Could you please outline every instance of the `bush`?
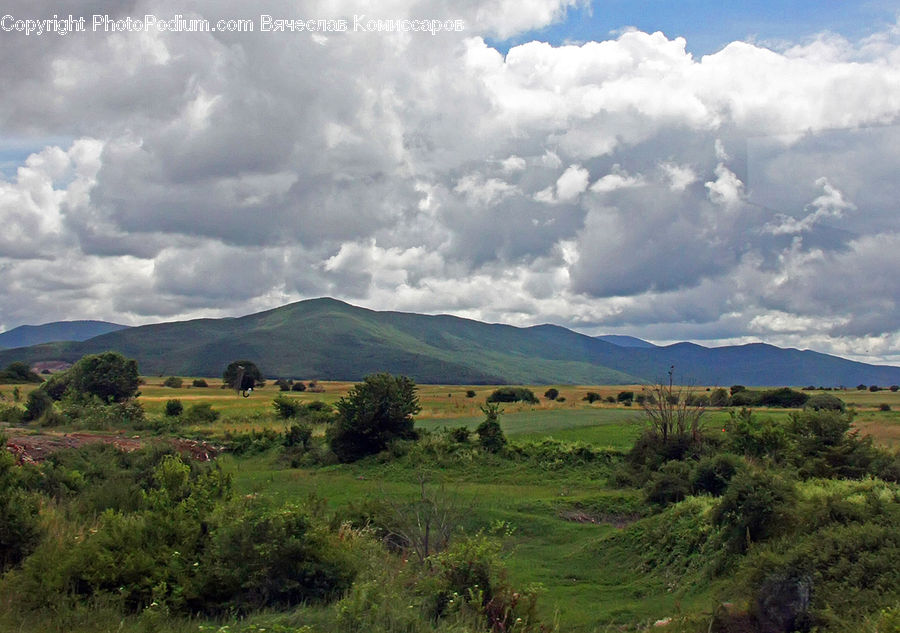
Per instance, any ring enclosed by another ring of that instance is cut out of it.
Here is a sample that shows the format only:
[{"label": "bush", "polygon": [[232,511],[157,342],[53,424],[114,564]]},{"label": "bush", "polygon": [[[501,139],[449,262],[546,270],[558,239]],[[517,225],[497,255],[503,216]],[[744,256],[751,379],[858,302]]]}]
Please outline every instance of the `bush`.
[{"label": "bush", "polygon": [[621,402],[632,401],[634,400],[634,391],[622,391],[617,394],[616,398],[617,402]]},{"label": "bush", "polygon": [[507,443],[505,436],[499,423],[499,416],[502,412],[498,404],[493,403],[489,403],[481,408],[486,416],[485,420],[476,428],[476,432],[479,438],[479,442],[482,448],[488,452],[492,453],[496,453],[502,450]]},{"label": "bush", "polygon": [[296,381],[298,382],[294,382],[291,386],[291,390],[297,392],[302,392],[306,391],[306,385],[301,381]]},{"label": "bush", "polygon": [[40,383],[44,381],[39,375],[32,371],[30,367],[25,363],[17,361],[9,364],[4,370],[0,371],[0,383],[9,384],[36,383]]},{"label": "bush", "polygon": [[489,403],[504,403],[522,401],[531,404],[536,404],[539,402],[537,398],[530,389],[522,387],[502,387],[492,392],[485,400]]},{"label": "bush", "polygon": [[750,407],[759,406],[761,402],[762,394],[761,392],[744,389],[734,393],[731,397],[731,405],[738,407]]},{"label": "bush", "polygon": [[470,389],[466,391],[466,397],[469,398],[473,398],[476,396],[476,392],[473,390]]},{"label": "bush", "polygon": [[881,388],[877,385],[872,385],[867,389],[871,392],[877,392],[881,390]]},{"label": "bush", "polygon": [[721,453],[716,455],[701,459],[693,469],[691,484],[691,488],[695,494],[705,493],[715,496],[720,496],[724,493],[735,474],[744,467],[744,461],[738,456],[726,453]]},{"label": "bush", "polygon": [[732,412],[730,420],[726,427],[730,449],[738,454],[753,458],[766,458],[777,459],[781,457],[789,442],[785,427],[768,418],[760,420],[755,419],[749,409],[744,408],[739,413]]},{"label": "bush", "polygon": [[558,389],[554,388],[550,388],[545,391],[544,396],[547,399],[552,400],[556,400],[559,395]]},{"label": "bush", "polygon": [[591,404],[602,399],[599,393],[593,392],[587,392],[587,393],[582,400],[586,401]]},{"label": "bush", "polygon": [[688,463],[681,461],[670,461],[665,464],[657,471],[652,474],[645,490],[646,498],[648,502],[660,505],[666,505],[684,500],[691,492],[691,467]]},{"label": "bush", "polygon": [[183,382],[182,378],[174,376],[168,376],[164,381],[161,386],[172,388],[180,388],[183,386]]},{"label": "bush", "polygon": [[[717,407],[722,407],[729,406],[731,399],[728,392],[723,388],[717,388],[711,392],[709,400],[710,406]],[[731,388],[733,389],[740,386],[737,385]],[[737,391],[739,392],[744,389],[742,388]]]},{"label": "bush", "polygon": [[16,467],[13,455],[6,450],[7,438],[0,433],[0,574],[23,561],[37,545],[41,536],[41,531],[38,514],[38,505],[36,497],[27,493],[22,485],[20,469]]},{"label": "bush", "polygon": [[176,417],[181,415],[184,408],[181,400],[177,399],[171,399],[166,402],[165,409],[165,416],[170,417]]},{"label": "bush", "polygon": [[55,375],[45,383],[49,394],[55,399],[60,399],[67,390],[81,397],[95,396],[105,402],[123,402],[137,396],[139,380],[136,360],[128,359],[116,352],[106,352],[100,354],[84,356],[64,373]]},{"label": "bush", "polygon": [[803,406],[809,399],[808,394],[788,388],[777,389],[764,391],[761,395],[760,400],[760,405],[769,407],[792,408],[798,408]]},{"label": "bush", "polygon": [[751,542],[763,541],[791,527],[795,519],[791,511],[796,502],[795,486],[775,473],[743,470],[735,474],[718,504],[713,510],[712,519],[715,524],[726,529],[729,546],[735,551],[744,552]]},{"label": "bush", "polygon": [[890,389],[891,392],[897,392],[899,389],[900,391],[900,386],[896,385],[891,385],[889,389]]},{"label": "bush", "polygon": [[733,396],[737,393],[741,392],[746,391],[746,387],[742,385],[737,384],[730,386],[730,395]]},{"label": "bush", "polygon": [[24,413],[22,417],[23,421],[28,422],[37,421],[53,409],[53,400],[44,390],[36,389],[29,393],[26,401]]},{"label": "bush", "polygon": [[283,392],[290,391],[293,385],[285,379],[279,379],[274,382],[279,388],[279,390]]},{"label": "bush", "polygon": [[191,423],[210,423],[214,422],[219,418],[220,414],[218,411],[213,410],[210,404],[206,403],[200,403],[192,405],[187,411],[186,418]]},{"label": "bush", "polygon": [[275,409],[278,416],[283,419],[288,419],[297,417],[301,412],[303,408],[302,404],[299,400],[279,395],[273,401],[273,406]]},{"label": "bush", "polygon": [[387,373],[368,375],[362,383],[353,386],[347,396],[340,399],[337,404],[338,418],[328,431],[327,438],[330,448],[341,461],[348,462],[382,451],[394,440],[414,439],[419,437],[414,428],[413,415],[420,411],[415,382],[404,376],[393,376]]},{"label": "bush", "polygon": [[831,394],[816,394],[818,395],[811,396],[805,405],[805,408],[815,410],[822,410],[845,411],[845,403],[839,398]]},{"label": "bush", "polygon": [[293,447],[302,446],[303,450],[308,450],[310,441],[312,437],[312,428],[307,424],[293,424],[285,433],[284,445],[287,447]]},{"label": "bush", "polygon": [[465,425],[451,429],[449,432],[450,439],[454,442],[462,444],[466,444],[470,442],[471,431]]},{"label": "bush", "polygon": [[891,407],[890,404],[885,403],[881,403],[883,404],[879,405],[879,410],[883,412],[891,411]]},{"label": "bush", "polygon": [[193,379],[192,384],[193,387],[198,388],[208,388],[208,384],[206,380],[201,378],[202,379]]}]

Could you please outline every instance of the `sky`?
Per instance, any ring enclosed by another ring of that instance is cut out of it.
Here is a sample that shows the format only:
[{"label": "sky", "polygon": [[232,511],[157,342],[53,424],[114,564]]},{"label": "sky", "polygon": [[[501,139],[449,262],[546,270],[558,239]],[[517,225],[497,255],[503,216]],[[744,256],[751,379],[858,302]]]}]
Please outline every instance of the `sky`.
[{"label": "sky", "polygon": [[[216,1],[120,0],[7,2],[0,7],[0,330],[57,320],[102,319],[130,325],[204,317],[238,316],[308,298],[330,296],[373,309],[449,314],[522,326],[553,322],[589,334],[627,334],[663,344],[684,340],[710,346],[762,341],[877,363],[900,364],[900,0],[867,2],[646,0],[418,0],[275,2]],[[85,16],[85,32],[26,34],[26,21]],[[253,31],[190,31],[177,19],[245,20]],[[303,18],[303,30],[266,31],[262,25]],[[144,26],[150,29],[105,31],[103,25],[127,18]],[[436,21],[450,31],[400,30],[418,28]]]}]

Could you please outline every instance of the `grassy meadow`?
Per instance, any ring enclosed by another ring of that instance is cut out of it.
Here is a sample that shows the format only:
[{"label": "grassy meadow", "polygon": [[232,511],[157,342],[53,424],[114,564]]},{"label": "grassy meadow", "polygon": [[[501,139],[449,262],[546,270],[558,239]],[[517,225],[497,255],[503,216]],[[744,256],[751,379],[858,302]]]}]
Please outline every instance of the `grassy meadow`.
[{"label": "grassy meadow", "polygon": [[[532,588],[539,594],[538,613],[552,630],[580,633],[641,630],[706,631],[719,604],[731,600],[725,582],[662,566],[656,571],[641,550],[629,544],[628,527],[656,511],[647,505],[640,489],[611,485],[615,466],[647,426],[641,407],[603,401],[590,404],[583,399],[588,391],[614,397],[621,391],[641,392],[641,386],[556,386],[562,401],[544,399],[545,386],[530,386],[539,399],[537,404],[511,403],[502,405],[501,427],[511,442],[537,445],[546,440],[587,445],[611,456],[608,461],[565,462],[537,455],[516,460],[489,456],[472,459],[430,458],[427,446],[390,459],[376,456],[348,464],[287,466],[276,450],[222,455],[217,462],[232,476],[235,494],[248,498],[263,498],[279,503],[319,499],[335,517],[354,517],[368,502],[415,499],[424,484],[457,509],[459,528],[471,533],[490,525],[508,525],[502,555],[511,585]],[[162,386],[165,377],[144,377],[139,400],[150,417],[162,418],[167,401],[178,398],[186,407],[205,402],[221,415],[217,421],[185,425],[176,430],[177,435],[221,441],[230,435],[270,429],[282,433],[290,422],[277,417],[271,402],[278,394],[307,403],[319,400],[331,405],[347,394],[353,382],[319,382],[316,391],[283,392],[271,381],[245,398],[221,385],[221,380],[207,378],[208,387],[193,387],[189,376],[178,389]],[[263,614],[244,620],[175,620],[149,628],[144,618],[128,618],[103,624],[99,614],[95,630],[85,621],[75,627],[72,620],[36,619],[29,623],[15,622],[18,631],[56,630],[187,631],[318,631],[315,623],[330,618],[321,607],[307,606],[285,613]],[[433,432],[461,427],[473,430],[485,418],[480,406],[496,387],[479,385],[419,385],[420,408],[415,427]],[[873,437],[877,445],[895,450],[900,446],[900,392],[851,390],[835,393],[856,410],[855,428]],[[702,419],[708,433],[720,433],[730,418],[728,410],[709,408]],[[3,385],[1,405],[14,403],[13,389],[22,403],[31,387]],[[757,415],[782,423],[788,418],[788,410],[761,409]],[[68,429],[28,429],[24,433],[64,432]],[[312,435],[324,436],[324,425],[317,426]],[[135,431],[134,436],[152,437],[153,432]],[[0,629],[13,624],[0,615]]]}]

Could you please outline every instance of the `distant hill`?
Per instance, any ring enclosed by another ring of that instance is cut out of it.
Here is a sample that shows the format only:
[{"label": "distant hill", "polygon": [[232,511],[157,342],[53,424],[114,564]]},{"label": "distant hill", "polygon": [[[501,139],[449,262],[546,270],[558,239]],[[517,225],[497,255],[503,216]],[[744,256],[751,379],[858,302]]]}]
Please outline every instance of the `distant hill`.
[{"label": "distant hill", "polygon": [[53,322],[41,325],[24,325],[0,334],[0,348],[14,348],[23,347],[58,341],[84,341],[97,336],[126,328],[127,326],[102,321],[84,320],[68,321]]},{"label": "distant hill", "polygon": [[662,347],[625,347],[549,324],[525,328],[479,322],[452,316],[372,311],[332,299],[313,299],[238,318],[193,320],[122,329],[81,342],[53,342],[22,349],[0,351],[0,367],[16,360],[73,362],[85,354],[114,349],[137,360],[143,374],[163,374],[219,376],[230,361],[243,358],[254,360],[268,377],[291,377],[301,379],[357,380],[376,370],[408,375],[422,383],[472,384],[621,384],[662,381],[673,364],[677,382],[701,385],[791,385],[854,386],[860,383],[886,385],[900,383],[900,368],[869,365],[814,352],[779,348],[764,344],[711,348],[685,343]]},{"label": "distant hill", "polygon": [[657,346],[649,342],[632,336],[616,335],[601,335],[594,338],[622,347],[653,348]]}]

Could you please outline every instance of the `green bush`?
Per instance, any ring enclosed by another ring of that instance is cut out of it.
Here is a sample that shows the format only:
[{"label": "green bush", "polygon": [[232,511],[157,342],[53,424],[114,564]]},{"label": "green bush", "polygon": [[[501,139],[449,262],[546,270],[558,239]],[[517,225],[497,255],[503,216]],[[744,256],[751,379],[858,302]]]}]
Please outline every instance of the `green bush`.
[{"label": "green bush", "polygon": [[547,399],[552,400],[556,400],[559,395],[558,389],[554,388],[550,388],[545,391],[544,396]]},{"label": "green bush", "polygon": [[691,484],[692,491],[697,494],[706,493],[715,496],[721,496],[736,473],[744,467],[745,463],[740,457],[726,453],[721,453],[701,459],[693,469]]},{"label": "green bush", "polygon": [[276,386],[278,386],[280,391],[284,392],[286,391],[290,391],[293,385],[285,379],[279,379],[275,381]]},{"label": "green bush", "polygon": [[[730,421],[726,426],[730,450],[740,455],[755,458],[769,458],[777,461],[785,458],[784,453],[788,446],[789,440],[785,427],[769,418],[758,419],[754,417],[749,409],[745,408],[738,412],[732,412]],[[748,392],[738,392],[742,394]]]},{"label": "green bush", "polygon": [[537,404],[539,401],[530,389],[523,387],[502,387],[493,391],[485,400],[489,403],[505,403],[521,401],[531,404]]},{"label": "green bush", "polygon": [[749,407],[760,406],[761,402],[762,392],[749,390],[745,388],[732,394],[731,399],[731,405],[737,407]]},{"label": "green bush", "polygon": [[165,415],[168,417],[176,417],[181,415],[184,408],[181,400],[177,399],[171,399],[166,402],[165,409]]},{"label": "green bush", "polygon": [[6,449],[7,438],[0,433],[0,575],[10,568],[21,563],[36,547],[42,535],[38,514],[38,503],[36,497],[25,490],[19,470],[16,466],[14,457]]},{"label": "green bush", "polygon": [[465,425],[451,429],[449,432],[449,436],[451,441],[462,444],[466,444],[470,442],[471,431]]},{"label": "green bush", "polygon": [[597,401],[601,400],[602,397],[598,393],[594,392],[588,392],[581,400],[586,401],[591,404]]},{"label": "green bush", "polygon": [[326,437],[330,448],[341,461],[348,462],[382,451],[394,440],[415,439],[418,435],[414,428],[413,415],[420,411],[415,383],[405,376],[393,376],[387,373],[368,375],[361,384],[354,385],[347,396],[337,402],[338,418],[328,430]]},{"label": "green bush", "polygon": [[479,424],[476,430],[481,447],[488,452],[493,453],[498,453],[508,443],[499,422],[499,416],[502,412],[497,403],[488,403],[480,409],[486,414],[485,420]]},{"label": "green bush", "polygon": [[273,406],[278,416],[283,419],[288,419],[297,417],[303,409],[303,405],[299,400],[279,395],[273,401]]},{"label": "green bush", "polygon": [[25,363],[17,361],[9,364],[4,370],[0,371],[0,383],[7,384],[41,383],[43,380],[39,375],[32,371],[30,367]]},{"label": "green bush", "polygon": [[652,474],[645,490],[645,495],[648,502],[659,505],[666,505],[684,500],[691,492],[691,465],[682,461],[670,461],[665,464],[657,471]]},{"label": "green bush", "polygon": [[291,386],[291,391],[299,392],[303,392],[306,391],[306,385],[301,381],[295,381]]},{"label": "green bush", "polygon": [[715,407],[722,407],[729,406],[731,402],[728,391],[723,388],[716,388],[711,393],[709,397],[709,405]]},{"label": "green bush", "polygon": [[186,412],[185,417],[187,422],[196,424],[203,423],[211,423],[219,419],[220,414],[217,410],[216,412],[209,403],[198,403],[191,406]]},{"label": "green bush", "polygon": [[845,403],[839,398],[831,394],[817,394],[810,397],[806,403],[804,408],[816,410],[824,410],[845,411]]},{"label": "green bush", "polygon": [[85,397],[95,396],[105,403],[120,403],[137,396],[139,380],[137,364],[134,360],[128,359],[116,352],[105,352],[100,354],[84,356],[62,375],[57,374],[47,383],[47,387],[55,387],[50,397],[54,397],[55,390],[64,385],[64,391],[70,390],[78,396]]},{"label": "green bush", "polygon": [[809,399],[809,395],[789,388],[780,388],[762,392],[759,403],[760,405],[769,407],[796,408],[802,407]]},{"label": "green bush", "polygon": [[757,542],[765,540],[792,527],[796,519],[793,510],[796,503],[796,492],[793,484],[775,473],[762,471],[740,470],[731,480],[719,503],[715,506],[712,517],[713,523],[726,529],[726,538],[732,550],[742,552],[746,550],[751,542]]},{"label": "green bush", "polygon": [[619,402],[629,402],[634,400],[634,391],[622,391],[617,394],[616,399]]},{"label": "green bush", "polygon": [[192,384],[193,387],[198,388],[208,388],[208,382],[204,379],[201,378],[197,379],[193,379]]},{"label": "green bush", "polygon": [[183,385],[183,379],[179,377],[173,376],[169,376],[163,381],[162,386],[170,388],[181,388]]},{"label": "green bush", "polygon": [[305,450],[308,450],[310,441],[312,437],[312,428],[307,424],[293,424],[285,433],[284,445],[288,447],[301,447]]},{"label": "green bush", "polygon": [[52,411],[53,407],[53,401],[49,394],[45,391],[40,389],[35,389],[28,394],[22,419],[26,422],[38,421],[46,414]]}]

